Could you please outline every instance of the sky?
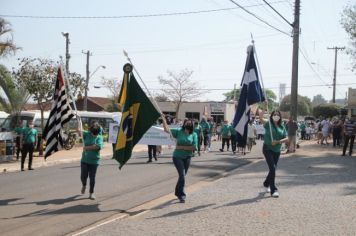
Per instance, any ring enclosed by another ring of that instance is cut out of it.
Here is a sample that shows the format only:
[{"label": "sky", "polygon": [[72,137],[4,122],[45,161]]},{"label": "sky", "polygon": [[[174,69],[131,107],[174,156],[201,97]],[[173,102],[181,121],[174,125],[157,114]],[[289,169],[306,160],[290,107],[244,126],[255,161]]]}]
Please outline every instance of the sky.
[{"label": "sky", "polygon": [[[98,1],[70,0],[55,1],[51,0],[0,0],[0,15],[12,24],[14,40],[22,49],[14,56],[0,60],[9,69],[18,67],[17,57],[38,57],[58,60],[60,56],[65,56],[65,39],[60,32],[68,32],[70,39],[70,71],[79,73],[85,76],[86,56],[81,52],[89,50],[93,53],[90,59],[90,73],[103,64],[107,69],[100,68],[90,77],[88,96],[108,97],[111,93],[104,88],[93,88],[100,85],[101,77],[122,80],[123,74],[122,67],[127,61],[122,51],[126,50],[138,72],[152,94],[159,93],[162,87],[158,81],[158,75],[168,79],[167,71],[179,72],[185,69],[194,70],[191,80],[198,83],[198,89],[204,89],[204,94],[197,99],[201,101],[220,101],[226,98],[223,94],[239,86],[243,75],[246,58],[246,50],[253,36],[264,87],[274,91],[278,101],[280,84],[286,84],[286,94],[290,94],[292,63],[292,48],[291,27],[261,0],[234,0],[278,30],[272,28],[240,9],[229,0],[181,0],[177,1],[157,0],[102,0]],[[332,99],[332,87],[335,51],[326,48],[336,46],[341,47],[350,45],[348,36],[340,24],[341,14],[344,7],[355,2],[348,0],[306,0],[301,2],[300,28],[301,26],[300,44],[299,65],[298,94],[311,98],[320,93],[327,101]],[[356,87],[355,73],[351,71],[351,59],[344,51],[338,52],[336,98],[345,98],[348,87]],[[270,4],[290,22],[293,22],[294,0],[267,0]],[[169,16],[141,17],[122,17],[135,16],[195,12],[229,8],[234,9],[191,14],[181,14]],[[93,18],[56,18],[10,17],[11,16],[91,17]],[[114,16],[117,18],[94,18]]]}]

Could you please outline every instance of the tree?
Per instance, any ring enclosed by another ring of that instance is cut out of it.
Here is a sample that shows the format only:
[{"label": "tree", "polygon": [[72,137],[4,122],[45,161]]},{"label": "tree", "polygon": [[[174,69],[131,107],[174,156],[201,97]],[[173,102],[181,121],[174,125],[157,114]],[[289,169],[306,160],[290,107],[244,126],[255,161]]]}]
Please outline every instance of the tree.
[{"label": "tree", "polygon": [[14,53],[20,48],[16,46],[13,40],[11,24],[2,18],[0,18],[0,57],[5,57],[12,54],[16,54]]},{"label": "tree", "polygon": [[[311,114],[312,110],[311,102],[309,98],[305,96],[302,96],[298,95],[298,103],[297,107],[298,111],[298,114],[303,116]],[[281,111],[290,112],[291,102],[291,97],[290,95],[286,95],[282,100],[280,104],[280,109]]]},{"label": "tree", "polygon": [[341,23],[346,32],[349,34],[351,47],[347,49],[347,53],[352,57],[354,61],[353,63],[352,70],[355,71],[356,69],[356,3],[352,4],[354,5],[349,5],[345,7],[342,14]]},{"label": "tree", "polygon": [[84,77],[81,74],[74,72],[71,73],[69,73],[69,74],[70,94],[75,98],[79,93],[82,94],[85,89],[86,86]]},{"label": "tree", "polygon": [[341,110],[341,106],[340,106],[336,104],[321,104],[315,107],[314,107],[313,111],[313,115],[316,117],[333,117],[339,115]]},{"label": "tree", "polygon": [[0,103],[2,108],[8,113],[20,113],[30,96],[29,94],[24,87],[20,86],[15,82],[17,81],[13,79],[12,74],[8,71],[6,67],[2,65],[0,65],[0,86],[2,89],[5,96],[5,97],[0,96]]},{"label": "tree", "polygon": [[[276,101],[277,97],[275,93],[271,90],[269,89],[265,89],[265,93],[267,98],[268,103],[268,107],[269,111],[271,111],[275,109],[277,106],[278,108],[278,103]],[[261,109],[266,110],[267,106],[266,108],[266,103],[261,103],[257,106]]]},{"label": "tree", "polygon": [[106,111],[111,112],[116,112],[120,111],[120,109],[118,105],[118,98],[121,86],[121,84],[119,80],[117,78],[109,79],[102,77],[101,80],[101,85],[105,88],[109,90],[111,94],[111,104],[106,107],[105,108]]},{"label": "tree", "polygon": [[105,88],[109,90],[113,98],[114,97],[116,99],[118,98],[121,86],[120,80],[116,78],[108,79],[104,77],[102,77],[101,80],[101,85]]},{"label": "tree", "polygon": [[161,90],[164,96],[165,96],[176,105],[176,115],[177,117],[181,104],[185,101],[189,101],[193,99],[196,99],[204,93],[199,89],[198,83],[191,81],[191,77],[193,73],[193,70],[184,69],[178,74],[169,70],[167,73],[170,78],[166,79],[161,76],[158,77],[159,83],[163,85],[164,89]]},{"label": "tree", "polygon": [[158,94],[155,96],[155,100],[158,102],[165,102],[169,101],[167,96],[166,96],[163,94]]},{"label": "tree", "polygon": [[235,99],[234,98],[235,96],[236,100],[238,100],[240,96],[240,89],[233,89],[233,90],[223,94],[226,97],[225,100],[227,102]]},{"label": "tree", "polygon": [[314,96],[312,102],[313,107],[323,104],[326,104],[327,102],[321,94],[317,94],[319,95]]},{"label": "tree", "polygon": [[[265,89],[266,96],[268,101],[268,106],[269,110],[273,110],[278,105],[276,101],[277,97],[273,91],[269,89]],[[240,95],[240,89],[236,89],[229,92],[223,94],[226,98],[225,97],[225,101],[229,101],[233,100],[235,91],[236,93],[236,99],[238,102]],[[267,108],[265,103],[262,103],[257,106],[261,109],[265,109],[264,110]]]}]

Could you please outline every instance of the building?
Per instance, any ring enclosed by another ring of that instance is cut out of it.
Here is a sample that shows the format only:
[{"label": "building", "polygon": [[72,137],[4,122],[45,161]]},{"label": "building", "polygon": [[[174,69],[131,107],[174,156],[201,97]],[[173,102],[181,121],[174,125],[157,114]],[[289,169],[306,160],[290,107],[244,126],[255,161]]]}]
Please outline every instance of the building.
[{"label": "building", "polygon": [[178,115],[176,115],[176,105],[172,102],[157,102],[158,105],[163,113],[170,116],[175,117],[180,120],[182,120],[185,118],[192,118],[200,120],[203,116],[208,117],[212,117],[215,122],[219,123],[225,120],[228,120],[228,122],[232,122],[235,114],[235,103],[231,102],[213,102],[183,102],[180,107]]},{"label": "building", "polygon": [[[112,100],[110,98],[100,97],[88,97],[87,106],[87,111],[97,112],[100,111],[104,111],[106,107],[112,104]],[[24,106],[24,110],[40,110],[38,104],[27,104]],[[83,110],[84,100],[83,98],[78,98],[76,101],[76,105],[78,110]],[[52,105],[52,101],[50,101],[43,104],[44,110],[47,111],[51,110]]]},{"label": "building", "polygon": [[348,96],[347,105],[348,115],[349,117],[354,116],[356,116],[356,89],[350,88],[349,88],[348,92]]}]

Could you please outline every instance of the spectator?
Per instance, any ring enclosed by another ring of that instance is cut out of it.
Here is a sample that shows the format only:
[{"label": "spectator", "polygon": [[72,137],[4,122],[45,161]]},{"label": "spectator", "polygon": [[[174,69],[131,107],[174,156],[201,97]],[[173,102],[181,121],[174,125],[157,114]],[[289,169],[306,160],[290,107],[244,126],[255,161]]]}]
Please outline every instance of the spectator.
[{"label": "spectator", "polygon": [[297,122],[292,119],[294,118],[290,117],[289,120],[286,125],[286,128],[288,132],[288,148],[287,153],[290,152],[295,152],[296,146],[296,138],[298,127]]},{"label": "spectator", "polygon": [[349,156],[352,156],[352,154],[354,142],[356,130],[356,124],[355,117],[350,118],[352,119],[346,119],[345,122],[344,126],[345,134],[345,139],[344,143],[342,156],[345,156],[347,148],[348,148],[349,140],[350,142]]}]

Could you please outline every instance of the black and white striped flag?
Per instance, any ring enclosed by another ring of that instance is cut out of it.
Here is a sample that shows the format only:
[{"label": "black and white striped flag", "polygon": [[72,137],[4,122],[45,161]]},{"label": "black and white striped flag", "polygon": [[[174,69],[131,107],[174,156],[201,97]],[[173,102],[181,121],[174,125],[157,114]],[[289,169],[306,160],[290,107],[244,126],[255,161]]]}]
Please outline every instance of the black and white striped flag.
[{"label": "black and white striped flag", "polygon": [[64,139],[62,129],[65,124],[75,115],[70,105],[70,100],[67,96],[65,86],[65,84],[62,72],[61,67],[58,68],[57,79],[55,89],[53,97],[53,102],[50,114],[44,130],[43,135],[46,141],[45,159],[53,153],[58,151],[63,145]]}]

